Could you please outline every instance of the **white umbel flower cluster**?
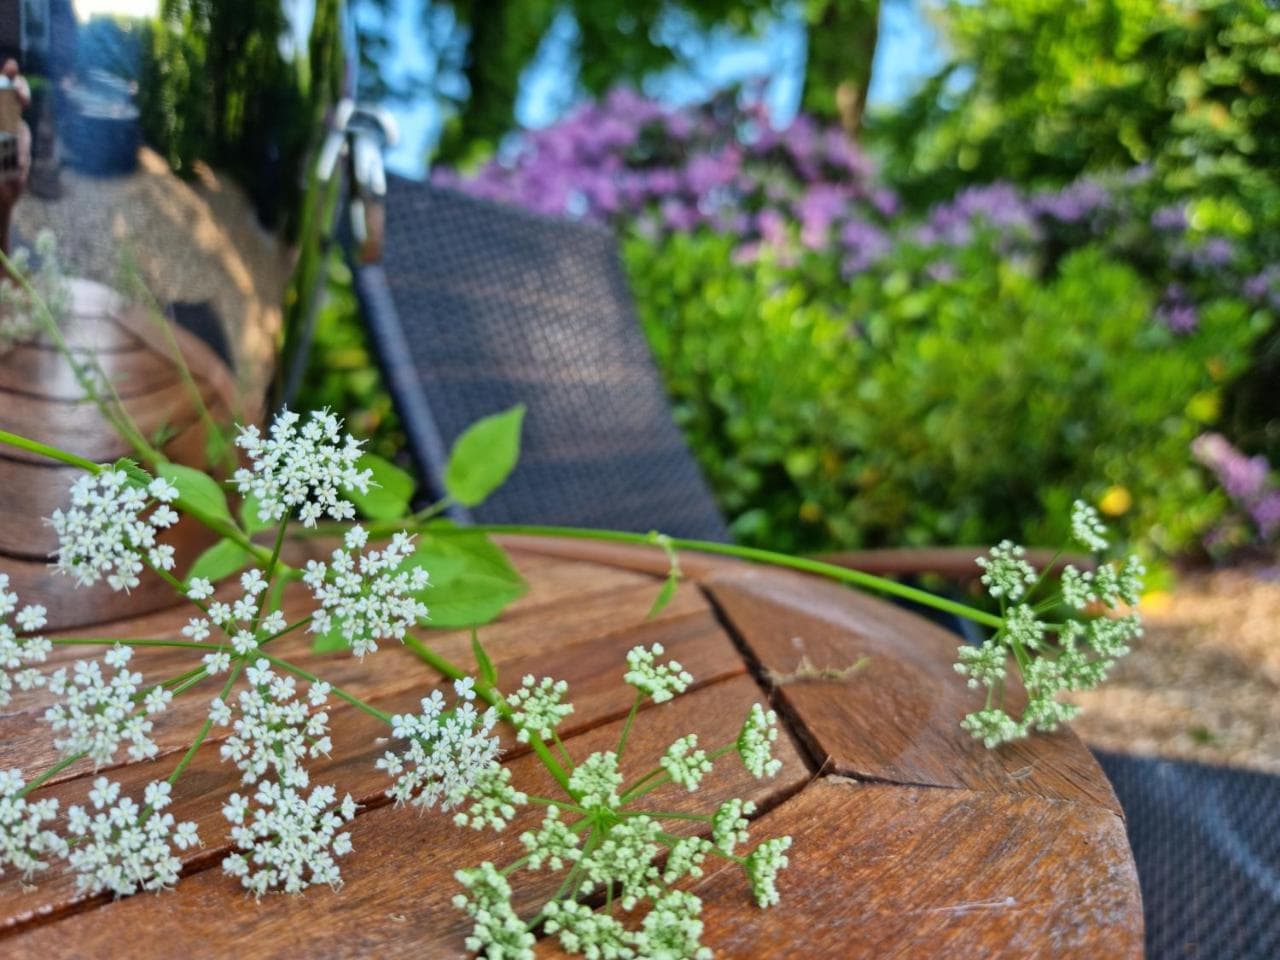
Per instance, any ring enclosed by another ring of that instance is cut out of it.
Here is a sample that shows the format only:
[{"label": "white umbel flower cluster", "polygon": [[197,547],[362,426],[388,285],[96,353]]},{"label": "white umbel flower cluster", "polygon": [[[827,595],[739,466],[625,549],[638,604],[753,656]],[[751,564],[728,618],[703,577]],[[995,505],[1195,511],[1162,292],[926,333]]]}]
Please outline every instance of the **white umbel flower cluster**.
[{"label": "white umbel flower cluster", "polygon": [[569,686],[564,680],[556,681],[548,677],[537,680],[531,675],[525,675],[521,687],[505,698],[512,711],[511,721],[517,728],[517,739],[521,742],[528,742],[532,733],[543,739],[550,739],[559,723],[574,712],[573,704],[562,702]]},{"label": "white umbel flower cluster", "polygon": [[624,676],[624,681],[651,698],[656,703],[662,703],[685,691],[693,681],[692,675],[685,671],[679,662],[673,660],[659,664],[656,659],[666,652],[659,642],[648,648],[638,647],[632,648],[627,655],[628,670]]},{"label": "white umbel flower cluster", "polygon": [[191,822],[178,823],[171,814],[163,812],[170,802],[170,784],[163,782],[152,782],[145,788],[144,801],[149,810],[145,811],[131,798],[121,795],[121,785],[99,776],[88,796],[95,814],[78,805],[68,807],[68,831],[70,838],[68,861],[77,874],[77,887],[83,893],[94,894],[109,891],[118,896],[128,896],[141,890],[156,891],[173,886],[178,881],[181,862],[173,848],[184,850],[200,845],[195,824]]},{"label": "white umbel flower cluster", "polygon": [[236,444],[246,452],[251,465],[236,471],[232,478],[242,496],[254,496],[258,505],[259,519],[264,522],[278,522],[295,512],[306,527],[313,527],[324,514],[337,521],[351,520],[355,515],[354,505],[342,495],[347,489],[367,493],[372,481],[372,470],[358,468],[362,443],[342,431],[342,421],[327,410],[312,412],[310,419],[299,430],[300,414],[284,409],[274,420],[266,438],[252,425],[241,428]]},{"label": "white umbel flower cluster", "polygon": [[712,764],[705,751],[697,748],[698,739],[696,734],[690,734],[676,740],[668,749],[659,762],[672,781],[691,792],[696,791],[703,777],[712,770]]},{"label": "white umbel flower cluster", "polygon": [[[64,735],[53,740],[55,745],[66,757],[85,752],[97,767],[109,763],[122,743],[128,742],[128,756],[135,761],[155,756],[158,749],[151,735],[153,724],[149,717],[164,711],[173,695],[161,686],[153,686],[137,704],[136,700],[143,681],[142,674],[128,669],[133,649],[118,645],[105,654],[102,661],[77,661],[69,675],[65,667],[55,671],[48,679],[48,690],[63,699],[46,710],[44,717],[55,732]],[[104,675],[102,663],[114,671],[109,679]]]},{"label": "white umbel flower cluster", "polygon": [[[131,482],[124,470],[105,469],[95,475],[85,475],[76,480],[71,489],[71,507],[54,511],[49,521],[58,536],[55,569],[73,577],[79,586],[90,586],[104,579],[114,591],[126,591],[137,586],[146,563],[163,570],[171,570],[175,562],[173,545],[158,543],[157,532],[177,524],[179,516],[170,504],[179,497],[178,488],[159,477],[144,488]],[[153,503],[157,505],[149,515],[143,516]]]},{"label": "white umbel flower cluster", "polygon": [[303,579],[321,607],[313,616],[310,630],[318,634],[339,628],[357,658],[377,650],[378,640],[403,639],[408,629],[429,615],[428,607],[416,597],[429,586],[429,574],[420,566],[402,567],[413,552],[412,537],[403,532],[397,533],[382,551],[374,549],[359,553],[367,543],[367,533],[361,526],[352,526],[344,537],[344,549],[335,549],[328,565],[313,560],[308,562]]},{"label": "white umbel flower cluster", "polygon": [[392,719],[393,736],[408,743],[401,752],[387,751],[375,765],[394,779],[386,794],[399,804],[410,803],[423,809],[439,806],[445,810],[459,806],[471,798],[478,783],[498,767],[499,744],[493,730],[499,716],[493,708],[481,712],[466,698],[452,710],[446,710],[446,702],[440,691],[436,689],[430,696],[421,699],[421,713],[396,715]]},{"label": "white umbel flower cluster", "polygon": [[[326,684],[312,684],[305,701],[298,698],[294,678],[273,673],[269,660],[261,658],[245,671],[250,688],[239,693],[239,716],[220,751],[242,771],[242,782],[258,786],[252,796],[232,795],[223,809],[237,850],[223,861],[223,871],[240,879],[243,886],[259,896],[273,888],[297,893],[314,884],[341,885],[336,858],[352,851],[350,835],[342,828],[355,818],[356,804],[349,794],[339,802],[333,786],[316,786],[306,793],[311,781],[302,761],[329,753],[328,714],[322,709],[330,692]],[[230,711],[217,700],[211,715],[216,722],[230,720]]]},{"label": "white umbel flower cluster", "polygon": [[48,798],[32,801],[21,795],[25,785],[19,770],[0,771],[0,876],[4,875],[4,867],[14,868],[24,879],[29,879],[34,873],[47,869],[48,863],[44,858],[50,856],[65,856],[67,847],[59,835],[45,826],[56,819],[58,807],[57,799]]},{"label": "white umbel flower cluster", "polygon": [[[284,613],[279,608],[263,615],[264,595],[270,585],[260,569],[251,569],[241,575],[240,582],[243,592],[239,598],[230,602],[215,600],[205,608],[205,616],[192,617],[181,631],[184,636],[196,642],[202,642],[208,638],[213,629],[221,630],[229,639],[231,647],[236,655],[247,657],[255,651],[262,639],[272,637],[286,629]],[[204,655],[203,661],[208,674],[215,675],[228,670],[232,654],[223,650]],[[196,578],[188,584],[188,596],[201,601],[213,593],[208,581]]]},{"label": "white umbel flower cluster", "polygon": [[[44,685],[44,676],[34,665],[45,661],[52,646],[45,637],[31,635],[30,631],[40,630],[46,623],[46,609],[39,605],[28,605],[19,609],[18,594],[9,590],[9,575],[0,573],[0,708],[10,703],[14,687],[25,692]],[[7,622],[12,615],[14,623]]]},{"label": "white umbel flower cluster", "polygon": [[[955,670],[968,678],[969,687],[988,689],[988,704],[965,717],[960,726],[990,749],[1025,736],[1033,730],[1051,731],[1074,718],[1079,707],[1058,700],[1059,693],[1089,689],[1102,682],[1118,658],[1128,653],[1130,643],[1143,633],[1137,613],[1119,614],[1120,605],[1136,606],[1141,596],[1145,569],[1140,559],[1132,555],[1120,563],[1100,563],[1092,572],[1067,564],[1062,571],[1059,597],[1033,605],[1030,594],[1039,587],[1040,577],[1023,559],[1024,551],[1005,540],[980,563],[986,571],[982,579],[990,595],[1002,602],[1003,624],[980,645],[960,647]],[[1110,538],[1096,511],[1082,501],[1074,502],[1070,523],[1073,539],[1094,551],[1105,548]],[[1028,698],[1021,717],[1011,716],[1004,706],[1004,682],[1012,662]],[[1061,624],[1042,621],[1039,612],[1056,606],[1058,601],[1081,614],[1100,614],[1086,620],[1070,619]]]},{"label": "white umbel flower cluster", "polygon": [[773,710],[766,711],[758,704],[753,704],[736,741],[736,748],[747,770],[757,778],[774,777],[781,768],[782,761],[772,756],[772,746],[778,737],[777,716]]}]

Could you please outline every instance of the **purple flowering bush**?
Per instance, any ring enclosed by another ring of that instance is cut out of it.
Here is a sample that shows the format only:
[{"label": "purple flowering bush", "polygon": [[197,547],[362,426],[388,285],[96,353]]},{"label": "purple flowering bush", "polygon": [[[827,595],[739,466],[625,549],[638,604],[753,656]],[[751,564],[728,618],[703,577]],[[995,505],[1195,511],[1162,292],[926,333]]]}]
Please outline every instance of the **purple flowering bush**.
[{"label": "purple flowering bush", "polygon": [[1231,501],[1192,453],[1192,441],[1217,423],[1226,390],[1249,365],[1251,344],[1274,325],[1280,302],[1280,267],[1255,261],[1238,222],[1211,199],[1172,202],[1144,167],[1076,180],[1057,190],[1028,191],[1006,182],[968,188],[918,216],[878,177],[873,162],[838,132],[803,116],[779,131],[759,104],[727,95],[695,108],[672,110],[621,89],[522,139],[469,175],[437,170],[435,182],[547,214],[610,224],[621,234],[636,301],[682,423],[740,539],[792,550],[885,543],[979,542],[1008,535],[1045,543],[1061,535],[1028,518],[1062,516],[1075,491],[1086,489],[1162,551],[1181,551],[1214,525]]}]

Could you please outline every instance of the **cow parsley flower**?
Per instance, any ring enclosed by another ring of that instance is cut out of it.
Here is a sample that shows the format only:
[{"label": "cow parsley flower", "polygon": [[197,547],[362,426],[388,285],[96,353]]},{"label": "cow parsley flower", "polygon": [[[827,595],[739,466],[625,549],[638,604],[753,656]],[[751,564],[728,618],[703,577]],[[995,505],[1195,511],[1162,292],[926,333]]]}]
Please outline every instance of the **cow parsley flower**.
[{"label": "cow parsley flower", "polygon": [[200,844],[195,825],[190,822],[177,823],[172,815],[163,811],[170,803],[170,784],[155,781],[146,788],[144,799],[151,812],[145,813],[134,800],[122,795],[120,785],[99,776],[88,796],[95,814],[78,805],[68,807],[68,832],[71,839],[67,860],[77,874],[77,888],[81,893],[95,894],[109,890],[117,896],[128,896],[140,890],[155,891],[173,886],[178,880],[181,862],[173,849],[185,850]]},{"label": "cow parsley flower", "polygon": [[712,838],[716,847],[726,854],[732,854],[738,844],[747,842],[749,822],[747,818],[755,812],[756,806],[752,801],[744,801],[740,799],[730,799],[723,803],[712,817]]},{"label": "cow parsley flower", "polygon": [[394,779],[386,794],[400,804],[407,802],[424,809],[439,805],[447,811],[465,802],[481,779],[493,773],[498,764],[499,745],[493,730],[499,715],[491,708],[479,713],[472,702],[463,702],[452,711],[446,710],[444,697],[437,689],[431,696],[421,699],[421,713],[396,715],[392,719],[393,736],[407,743],[402,752],[389,751],[375,764]]},{"label": "cow parsley flower", "polygon": [[513,960],[533,960],[535,938],[515,911],[511,903],[512,890],[508,881],[492,863],[486,861],[476,868],[456,871],[455,877],[467,892],[454,897],[453,904],[475,919],[474,932],[464,940],[468,950],[493,958],[509,958]]},{"label": "cow parsley flower", "polygon": [[707,855],[713,851],[714,845],[703,837],[683,837],[671,846],[662,875],[663,882],[669,885],[675,884],[686,877],[699,878],[703,875],[702,865]]},{"label": "cow parsley flower", "polygon": [[[328,712],[317,709],[325,704],[325,696],[311,695],[305,702],[297,697],[296,682],[293,677],[274,673],[268,660],[261,658],[246,670],[249,688],[241,691],[238,698],[239,714],[232,731],[220,747],[221,756],[235,764],[242,773],[242,783],[254,783],[271,772],[286,786],[299,788],[307,786],[310,780],[303,764],[304,760],[328,754],[332,746],[328,733]],[[227,712],[218,710],[219,718],[226,719]]]},{"label": "cow parsley flower", "polygon": [[517,728],[517,740],[527,743],[532,732],[543,739],[550,739],[559,723],[573,712],[572,704],[563,703],[563,698],[568,689],[566,681],[555,681],[547,676],[538,681],[530,674],[523,678],[521,688],[506,697],[506,701],[513,711],[511,721]]},{"label": "cow parsley flower", "polygon": [[[97,767],[109,763],[122,743],[128,742],[128,756],[135,761],[155,756],[158,749],[151,737],[153,723],[148,717],[163,711],[172,697],[167,690],[156,688],[144,698],[140,709],[135,705],[143,676],[126,667],[133,654],[131,648],[117,645],[101,661],[76,661],[70,676],[64,667],[53,673],[48,680],[48,690],[63,699],[47,709],[44,716],[55,733],[65,733],[53,743],[66,757],[85,752]],[[114,671],[109,680],[104,674],[102,664]]]},{"label": "cow parsley flower", "polygon": [[[40,630],[46,623],[46,609],[40,605],[28,605],[18,609],[18,594],[8,589],[10,579],[7,574],[0,574],[0,708],[11,702],[13,688],[27,691],[43,686],[45,677],[33,664],[44,663],[52,646],[45,637],[29,635],[31,631]],[[15,624],[6,622],[12,614]],[[28,635],[20,636],[18,631],[22,631]]]},{"label": "cow parsley flower", "polygon": [[789,836],[768,839],[757,846],[747,857],[744,866],[757,904],[763,908],[776,904],[780,900],[776,887],[776,875],[790,863],[785,853],[790,847],[792,842]]},{"label": "cow parsley flower", "polygon": [[984,571],[981,580],[991,596],[1015,602],[1023,597],[1028,587],[1036,582],[1037,576],[1035,569],[1025,560],[1026,549],[1005,539],[989,551],[988,557],[979,557],[976,562]]},{"label": "cow parsley flower", "polygon": [[528,869],[541,869],[544,865],[553,870],[559,870],[567,863],[577,862],[580,856],[578,834],[572,831],[560,818],[560,809],[552,804],[547,809],[543,822],[537,832],[527,831],[521,834],[520,840],[528,852]]},{"label": "cow parsley flower", "polygon": [[661,643],[656,643],[647,649],[637,646],[627,653],[628,670],[624,677],[625,682],[633,686],[642,693],[651,697],[655,703],[662,703],[685,691],[693,681],[692,675],[685,671],[679,662],[673,660],[660,664],[655,660],[665,652]]},{"label": "cow parsley flower", "polygon": [[234,793],[223,808],[224,816],[232,826],[231,837],[238,851],[225,857],[222,866],[225,873],[240,879],[243,887],[259,896],[274,889],[297,894],[312,885],[327,884],[336,889],[342,884],[337,859],[353,850],[349,832],[342,829],[356,816],[357,804],[348,793],[339,804],[334,786],[316,786],[309,793],[284,781],[262,780],[250,799]]},{"label": "cow parsley flower", "polygon": [[313,560],[308,562],[303,579],[322,608],[313,615],[310,631],[323,634],[336,627],[347,640],[353,653],[359,658],[376,650],[378,641],[390,639],[403,640],[408,629],[429,615],[428,607],[416,597],[430,585],[427,571],[418,565],[401,569],[413,552],[412,537],[403,532],[397,533],[384,549],[358,553],[367,544],[367,534],[361,526],[352,526],[345,535],[344,548],[335,549],[328,565]]},{"label": "cow parsley flower", "polygon": [[258,505],[259,519],[264,522],[279,522],[296,511],[305,526],[314,527],[321,516],[326,515],[337,521],[351,520],[355,515],[354,505],[342,495],[344,491],[368,492],[372,481],[372,470],[358,468],[362,443],[342,431],[342,421],[327,410],[312,412],[310,419],[299,428],[300,415],[284,409],[275,419],[266,438],[252,425],[241,428],[236,444],[246,452],[251,466],[237,470],[232,478],[242,496],[254,496]]},{"label": "cow parsley flower", "polygon": [[25,786],[19,769],[0,771],[0,877],[5,867],[12,867],[25,879],[30,878],[35,872],[47,869],[48,864],[43,858],[49,856],[66,856],[66,843],[56,833],[45,826],[56,820],[59,803],[56,799],[46,798],[34,801],[19,795]]},{"label": "cow parsley flower", "polygon": [[591,906],[570,900],[548,902],[543,911],[545,933],[549,935],[557,935],[562,947],[569,953],[580,953],[590,958],[606,958],[610,960],[628,960],[636,955],[632,946],[633,936],[618,920],[608,913],[595,910]]},{"label": "cow parsley flower", "polygon": [[713,952],[700,944],[700,939],[704,927],[701,917],[702,901],[687,891],[668,890],[654,902],[653,907],[644,919],[641,929],[633,938],[638,956],[670,958],[674,960],[711,960]]},{"label": "cow parsley flower", "polygon": [[512,786],[510,770],[495,764],[475,778],[468,795],[470,802],[466,810],[458,812],[453,819],[456,826],[468,826],[479,831],[487,826],[497,831],[504,829],[516,815],[516,808],[528,802],[527,795]]},{"label": "cow parsley flower", "polygon": [[697,734],[690,734],[676,740],[668,749],[659,762],[672,781],[691,792],[696,791],[701,780],[713,767],[704,750],[697,749]]},{"label": "cow parsley flower", "polygon": [[611,827],[601,841],[578,863],[586,878],[580,891],[589,894],[595,889],[614,887],[623,910],[631,910],[643,898],[656,898],[661,895],[660,872],[653,862],[660,849],[657,842],[662,832],[660,823],[648,816],[640,815],[627,818]]},{"label": "cow parsley flower", "polygon": [[[1002,626],[979,646],[961,646],[954,669],[969,678],[969,686],[988,689],[988,706],[965,717],[961,727],[990,748],[1027,735],[1032,730],[1052,731],[1078,714],[1078,707],[1057,700],[1062,691],[1090,689],[1103,681],[1117,659],[1129,652],[1129,644],[1142,634],[1138,615],[1110,613],[1087,620],[1068,619],[1064,624],[1049,624],[1040,619],[1037,611],[1054,607],[1058,602],[1083,614],[1100,607],[1115,612],[1121,604],[1136,605],[1142,593],[1145,569],[1140,559],[1132,555],[1120,563],[1103,563],[1091,572],[1066,564],[1061,577],[1059,596],[1033,606],[1023,583],[1039,584],[1028,567],[1024,570],[1018,566],[1021,550],[1006,541],[991,552],[983,579],[991,596],[1003,601],[1019,601],[1005,611]],[[1078,500],[1072,507],[1071,526],[1073,539],[1095,551],[1107,547],[1108,534],[1095,509]],[[1021,717],[1011,716],[1003,707],[1003,692],[1010,656],[1028,697]]]},{"label": "cow parsley flower", "polygon": [[778,739],[777,718],[776,713],[771,710],[766,712],[759,704],[753,704],[736,742],[736,748],[747,770],[756,778],[774,777],[782,766],[781,760],[772,757],[772,744]]},{"label": "cow parsley flower", "polygon": [[613,809],[618,807],[620,800],[618,792],[624,780],[618,766],[619,756],[611,750],[591,754],[573,769],[569,781],[570,792],[577,796],[584,807],[602,807]]},{"label": "cow parsley flower", "polygon": [[1073,539],[1092,552],[1104,551],[1108,545],[1107,530],[1096,509],[1081,500],[1075,500],[1072,506],[1070,525]]},{"label": "cow parsley flower", "polygon": [[[160,569],[171,570],[174,564],[174,548],[157,543],[157,532],[176,524],[179,515],[167,505],[178,497],[178,491],[170,482],[157,478],[145,489],[131,482],[125,470],[104,469],[98,474],[81,476],[72,484],[70,508],[55,510],[49,521],[58,537],[55,569],[73,577],[79,586],[91,586],[104,578],[113,591],[126,591],[138,585],[145,561]],[[143,516],[154,503],[158,506],[149,516]]]}]

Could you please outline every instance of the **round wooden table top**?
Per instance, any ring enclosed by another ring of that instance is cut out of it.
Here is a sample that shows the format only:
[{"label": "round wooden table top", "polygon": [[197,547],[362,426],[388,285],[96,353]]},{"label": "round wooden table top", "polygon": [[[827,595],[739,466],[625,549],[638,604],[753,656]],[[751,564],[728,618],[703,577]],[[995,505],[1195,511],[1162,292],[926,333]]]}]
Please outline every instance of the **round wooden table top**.
[{"label": "round wooden table top", "polygon": [[[987,751],[957,727],[976,697],[952,669],[956,638],[908,613],[830,583],[787,572],[683,556],[687,579],[658,617],[646,619],[666,566],[654,551],[561,540],[505,540],[531,590],[480,634],[506,691],[528,673],[565,679],[576,710],[560,728],[574,757],[613,745],[632,697],[622,681],[628,648],[659,642],[695,676],[695,687],[667,704],[647,707],[629,742],[626,765],[632,773],[649,768],[676,737],[694,731],[706,746],[732,740],[752,702],[771,703],[789,731],[777,744],[783,770],[772,780],[755,781],[738,763],[720,762],[696,795],[670,785],[653,795],[656,807],[709,809],[729,796],[751,798],[759,806],[752,839],[791,834],[790,867],[779,876],[780,904],[764,911],[754,906],[740,870],[714,868],[690,888],[704,901],[705,942],[720,957],[1140,957],[1143,931],[1138,882],[1116,798],[1096,762],[1074,734],[1062,732]],[[185,853],[184,877],[173,891],[118,900],[80,897],[71,878],[55,867],[29,888],[9,874],[0,880],[0,953],[7,957],[462,957],[470,922],[449,902],[458,890],[453,871],[489,860],[503,865],[524,853],[517,836],[541,819],[540,809],[525,810],[503,834],[456,829],[447,816],[386,803],[386,777],[374,768],[386,727],[340,702],[332,708],[333,755],[312,765],[312,782],[333,784],[365,804],[352,828],[353,852],[339,860],[345,887],[253,899],[217,867],[228,849],[221,807],[239,780],[211,737],[174,790],[174,817],[197,822],[205,847]],[[308,638],[294,634],[272,649],[391,713],[410,711],[440,680],[407,650],[390,643],[360,663],[347,655],[310,653]],[[182,697],[155,719],[160,758],[111,770],[131,794],[168,773],[204,716],[208,696]],[[54,760],[39,695],[16,698],[0,721],[0,770],[19,765],[29,777]],[[175,633],[187,616],[180,608],[95,628],[104,635],[165,636]],[[553,785],[534,757],[509,738],[506,759],[518,788],[546,795]],[[151,676],[183,669],[190,651],[138,650],[132,665]],[[520,873],[517,908],[531,911],[556,888],[557,875]],[[66,770],[44,794],[82,803],[93,770],[83,764]],[[467,632],[439,632],[426,639],[445,656],[472,667]],[[555,943],[542,941],[539,955],[560,956]],[[61,646],[54,653],[64,663],[76,654]]]}]

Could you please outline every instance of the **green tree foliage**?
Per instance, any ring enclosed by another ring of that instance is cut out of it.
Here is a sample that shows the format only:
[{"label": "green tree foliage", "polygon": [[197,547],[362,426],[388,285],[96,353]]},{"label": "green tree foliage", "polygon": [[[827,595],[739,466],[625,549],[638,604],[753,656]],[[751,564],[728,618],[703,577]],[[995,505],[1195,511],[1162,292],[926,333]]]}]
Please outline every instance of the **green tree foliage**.
[{"label": "green tree foliage", "polygon": [[979,4],[951,0],[946,9],[946,27],[954,48],[954,59],[901,109],[876,119],[871,131],[890,156],[885,171],[920,206],[951,195],[961,184],[1006,179],[1022,182],[1064,182],[1084,171],[1151,162],[1171,192],[1230,196],[1236,207],[1227,215],[1240,229],[1280,220],[1276,178],[1280,170],[1280,14],[1265,0],[987,0]]}]

